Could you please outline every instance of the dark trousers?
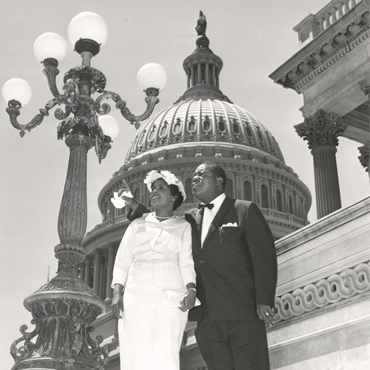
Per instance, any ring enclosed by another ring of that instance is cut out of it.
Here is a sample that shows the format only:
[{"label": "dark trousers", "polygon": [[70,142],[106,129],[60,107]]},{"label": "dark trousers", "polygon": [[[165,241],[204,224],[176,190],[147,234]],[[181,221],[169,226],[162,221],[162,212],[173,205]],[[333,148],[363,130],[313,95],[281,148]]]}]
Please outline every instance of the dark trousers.
[{"label": "dark trousers", "polygon": [[267,340],[264,321],[258,319],[254,320],[249,320],[215,321],[208,316],[205,320],[198,324],[195,334],[199,349],[208,367],[208,370],[270,370],[269,362]]}]

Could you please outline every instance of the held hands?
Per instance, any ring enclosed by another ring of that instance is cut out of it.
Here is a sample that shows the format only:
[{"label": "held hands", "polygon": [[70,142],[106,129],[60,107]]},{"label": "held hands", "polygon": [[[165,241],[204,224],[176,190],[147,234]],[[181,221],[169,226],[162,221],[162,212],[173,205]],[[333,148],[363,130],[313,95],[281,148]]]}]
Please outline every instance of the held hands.
[{"label": "held hands", "polygon": [[267,305],[257,304],[257,313],[260,319],[270,326],[271,326],[275,323],[274,318],[275,314],[273,309],[269,306]]},{"label": "held hands", "polygon": [[180,301],[181,307],[180,305],[179,309],[184,312],[193,308],[195,304],[196,296],[197,292],[195,290],[191,289],[189,289],[187,293],[184,296],[181,302]]}]

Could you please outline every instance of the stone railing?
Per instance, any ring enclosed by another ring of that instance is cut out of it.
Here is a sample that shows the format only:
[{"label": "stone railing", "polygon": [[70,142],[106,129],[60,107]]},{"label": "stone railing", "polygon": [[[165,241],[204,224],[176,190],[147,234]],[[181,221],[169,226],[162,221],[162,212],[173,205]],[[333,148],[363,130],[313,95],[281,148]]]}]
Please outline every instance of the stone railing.
[{"label": "stone railing", "polygon": [[[338,273],[333,274],[326,278],[320,280],[315,283],[308,284],[303,287],[275,298],[275,309],[277,312],[275,316],[275,324],[330,305],[339,301],[351,298],[357,295],[370,291],[370,262],[357,264],[354,268],[346,269]],[[196,343],[194,335],[195,324],[185,331],[183,339],[182,348]]]},{"label": "stone railing", "polygon": [[352,268],[343,270],[342,272],[333,274],[326,278],[320,280],[315,283],[308,284],[291,292],[286,293],[279,297],[276,297],[275,306],[277,310],[276,319],[276,323],[324,307],[342,300],[347,299],[359,294],[364,293],[370,290],[370,263],[361,263]]},{"label": "stone railing", "polygon": [[363,0],[333,0],[320,10],[316,15],[310,14],[302,21],[292,29],[298,33],[300,46],[303,46],[309,42],[337,21],[352,9]]}]

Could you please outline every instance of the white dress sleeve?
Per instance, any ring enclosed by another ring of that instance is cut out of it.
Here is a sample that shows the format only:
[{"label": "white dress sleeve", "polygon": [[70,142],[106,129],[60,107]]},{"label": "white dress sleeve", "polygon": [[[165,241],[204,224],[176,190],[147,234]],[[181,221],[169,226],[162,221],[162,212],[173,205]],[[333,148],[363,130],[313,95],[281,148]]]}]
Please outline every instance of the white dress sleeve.
[{"label": "white dress sleeve", "polygon": [[189,283],[195,283],[196,279],[196,274],[194,268],[194,264],[192,254],[192,242],[191,227],[189,223],[187,223],[183,235],[182,240],[182,244],[179,253],[179,266],[183,282],[185,286]]},{"label": "white dress sleeve", "polygon": [[116,255],[113,272],[113,277],[111,285],[112,289],[115,284],[120,284],[123,286],[125,286],[128,277],[128,273],[134,259],[132,248],[134,244],[134,233],[135,221],[133,221],[128,227],[122,239]]}]

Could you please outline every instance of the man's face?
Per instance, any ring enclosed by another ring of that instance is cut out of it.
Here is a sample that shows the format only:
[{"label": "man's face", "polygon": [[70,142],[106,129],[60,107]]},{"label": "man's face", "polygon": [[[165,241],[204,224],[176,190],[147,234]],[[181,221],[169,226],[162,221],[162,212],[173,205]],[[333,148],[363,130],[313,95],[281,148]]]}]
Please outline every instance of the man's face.
[{"label": "man's face", "polygon": [[219,195],[223,192],[222,191],[219,186],[217,186],[216,182],[217,180],[213,172],[209,169],[207,165],[201,164],[195,171],[192,178],[192,190],[194,195],[201,201],[205,203],[209,203]]}]

